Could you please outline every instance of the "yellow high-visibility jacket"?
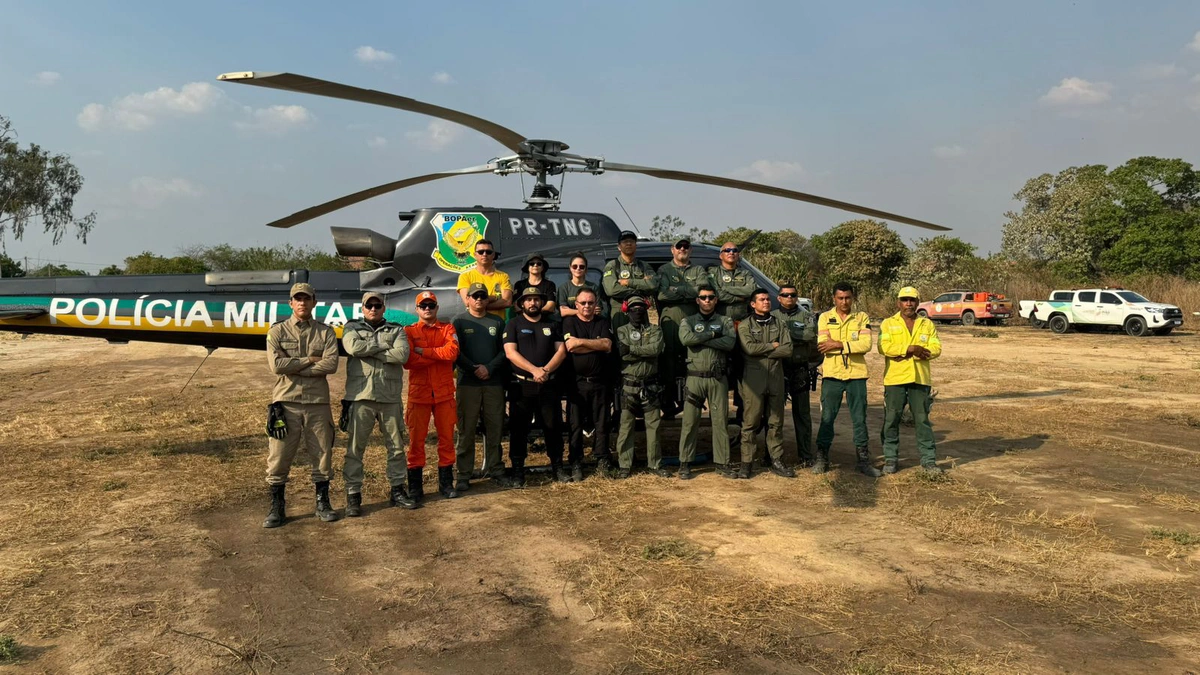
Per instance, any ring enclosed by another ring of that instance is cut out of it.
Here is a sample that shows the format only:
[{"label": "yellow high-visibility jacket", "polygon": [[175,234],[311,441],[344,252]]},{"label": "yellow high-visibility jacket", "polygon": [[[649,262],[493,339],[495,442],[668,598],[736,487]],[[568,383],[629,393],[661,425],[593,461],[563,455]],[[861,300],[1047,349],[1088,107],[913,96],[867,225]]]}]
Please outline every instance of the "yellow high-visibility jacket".
[{"label": "yellow high-visibility jacket", "polygon": [[864,354],[870,351],[872,343],[869,316],[864,312],[852,312],[842,321],[834,308],[819,315],[817,330],[818,343],[831,339],[843,343],[842,352],[832,352],[825,354],[822,365],[822,377],[842,380],[867,379],[868,373]]},{"label": "yellow high-visibility jacket", "polygon": [[[883,320],[880,327],[879,353],[885,357],[885,367],[884,386],[914,383],[924,385],[932,385],[930,360],[940,356],[942,349],[935,325],[930,319],[917,316],[910,332],[903,318],[898,313]],[[917,359],[907,355],[908,346],[917,345],[927,348],[930,352],[930,359]]]}]

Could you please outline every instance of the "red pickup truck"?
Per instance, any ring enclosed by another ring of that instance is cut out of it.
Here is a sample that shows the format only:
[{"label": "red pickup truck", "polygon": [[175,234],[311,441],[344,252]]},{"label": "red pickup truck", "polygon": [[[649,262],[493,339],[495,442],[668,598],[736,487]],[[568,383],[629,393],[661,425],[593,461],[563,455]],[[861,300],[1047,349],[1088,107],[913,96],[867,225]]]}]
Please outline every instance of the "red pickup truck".
[{"label": "red pickup truck", "polygon": [[1004,295],[988,292],[961,290],[954,290],[939,295],[932,300],[921,303],[918,307],[918,315],[927,317],[936,322],[960,321],[965,326],[971,326],[980,323],[991,325],[999,325],[1012,316],[1012,301],[1006,299]]}]

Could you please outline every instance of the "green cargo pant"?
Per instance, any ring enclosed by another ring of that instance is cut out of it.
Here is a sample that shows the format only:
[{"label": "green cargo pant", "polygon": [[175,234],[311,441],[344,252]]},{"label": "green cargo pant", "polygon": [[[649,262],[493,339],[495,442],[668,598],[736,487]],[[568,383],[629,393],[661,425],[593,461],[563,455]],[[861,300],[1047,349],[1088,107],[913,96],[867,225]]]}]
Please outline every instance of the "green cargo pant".
[{"label": "green cargo pant", "polygon": [[266,482],[271,485],[287,484],[289,471],[302,445],[304,449],[302,457],[312,465],[311,477],[314,483],[328,482],[332,467],[332,455],[334,435],[333,420],[329,403],[309,404],[283,402],[287,434],[283,439],[268,438],[268,450]]},{"label": "green cargo pant", "polygon": [[712,427],[712,439],[713,461],[720,465],[728,465],[730,458],[730,450],[728,430],[728,384],[724,377],[714,378],[687,376],[685,386],[685,398],[679,454],[680,463],[689,463],[693,461],[696,453],[698,430],[702,406],[707,401],[709,408]]},{"label": "green cargo pant", "polygon": [[386,474],[390,486],[403,486],[406,479],[406,464],[404,443],[402,439],[403,417],[401,403],[383,403],[372,401],[362,400],[353,402],[347,429],[348,440],[343,469],[343,476],[348,494],[361,493],[364,476],[363,457],[370,436],[378,421],[387,455]]},{"label": "green cargo pant", "polygon": [[[632,469],[635,445],[634,432],[636,420],[636,413],[628,399],[638,397],[641,390],[624,385],[617,404],[621,406],[619,431],[617,441],[619,468]],[[655,401],[642,407],[642,412],[645,425],[646,437],[647,461],[649,469],[657,469],[661,467],[661,449],[659,441],[659,429],[662,412]]]},{"label": "green cargo pant", "polygon": [[741,437],[741,462],[746,463],[753,462],[756,450],[758,431],[766,420],[766,449],[771,460],[781,460],[783,455],[783,419],[786,399],[781,381],[774,387],[768,387],[766,392],[755,391],[754,385],[742,380],[741,387],[744,407]]},{"label": "green cargo pant", "polygon": [[884,386],[884,422],[881,431],[881,438],[885,461],[894,461],[898,459],[899,432],[903,410],[907,405],[912,412],[918,448],[922,466],[934,466],[936,462],[936,453],[935,440],[929,415],[931,405],[930,386],[912,383],[900,385]]},{"label": "green cargo pant", "polygon": [[504,472],[501,443],[502,426],[505,408],[505,393],[503,385],[484,386],[460,384],[457,391],[458,433],[456,452],[457,475],[461,478],[469,478],[473,473],[476,456],[476,445],[478,422],[482,416],[484,426],[484,462],[482,471],[485,476],[494,476]]},{"label": "green cargo pant", "polygon": [[834,424],[841,406],[843,395],[845,395],[851,418],[855,448],[867,448],[869,436],[866,424],[867,398],[867,379],[842,380],[823,377],[821,387],[821,421],[816,440],[817,448],[827,451],[830,447],[834,437]]}]

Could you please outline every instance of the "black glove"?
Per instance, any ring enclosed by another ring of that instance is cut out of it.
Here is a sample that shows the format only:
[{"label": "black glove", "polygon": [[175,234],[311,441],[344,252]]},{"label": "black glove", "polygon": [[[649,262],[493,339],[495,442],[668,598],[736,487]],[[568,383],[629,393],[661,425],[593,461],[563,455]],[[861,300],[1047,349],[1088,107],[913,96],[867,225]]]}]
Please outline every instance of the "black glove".
[{"label": "black glove", "polygon": [[350,418],[351,409],[353,401],[347,400],[341,400],[341,411],[338,424],[338,428],[343,432],[347,432]]},{"label": "black glove", "polygon": [[267,435],[278,440],[283,440],[286,436],[288,431],[283,407],[281,403],[275,402],[268,405],[267,410],[267,420],[266,431]]}]

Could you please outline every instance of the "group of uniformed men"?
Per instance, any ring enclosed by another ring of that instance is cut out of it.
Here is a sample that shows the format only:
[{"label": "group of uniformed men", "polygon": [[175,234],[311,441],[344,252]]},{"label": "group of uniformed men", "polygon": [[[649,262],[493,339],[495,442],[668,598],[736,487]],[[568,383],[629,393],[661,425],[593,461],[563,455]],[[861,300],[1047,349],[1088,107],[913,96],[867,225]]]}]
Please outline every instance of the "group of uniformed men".
[{"label": "group of uniformed men", "polygon": [[[916,314],[919,292],[908,286],[898,293],[899,312],[882,322],[878,350],[885,358],[884,471],[872,466],[866,426],[866,353],[873,347],[868,315],[853,311],[854,289],[846,283],[834,287],[834,308],[815,317],[799,305],[796,285],[781,283],[774,312],[770,296],[739,263],[739,246],[728,241],[720,249],[720,264],[706,269],[690,263],[690,239],[675,241],[672,261],[655,270],[636,258],[637,236],[626,230],[618,241],[619,256],[605,264],[599,287],[586,278],[588,261],[582,252],[571,257],[571,279],[558,289],[546,276],[547,260],[536,252],[525,260],[526,277],[514,286],[506,273],[495,268],[496,248],[487,238],[475,242],[475,266],[459,275],[458,293],[467,310],[449,323],[438,320],[439,298],[430,290],[416,295],[417,322],[407,327],[385,320],[385,297],[372,291],[362,296],[362,318],[345,324],[341,343],[349,357],[341,427],[349,435],[343,467],[348,517],[362,515],[363,451],[377,423],[386,446],[391,505],[418,509],[424,498],[425,442],[431,417],[437,432],[438,492],[449,499],[468,489],[475,466],[476,430],[482,422],[484,443],[482,475],[505,487],[523,488],[530,431],[535,420],[541,428],[555,481],[582,481],[584,440],[590,435],[599,475],[627,478],[633,467],[635,417],[644,418],[648,470],[666,478],[658,435],[660,418],[682,413],[678,479],[692,479],[702,409],[707,405],[712,422],[712,456],[718,476],[747,479],[753,475],[757,434],[765,430],[768,470],[786,478],[796,474],[783,460],[783,414],[790,396],[799,463],[820,474],[828,470],[834,423],[844,397],[850,410],[858,471],[873,477],[897,471],[899,422],[906,406],[912,411],[923,469],[939,473],[930,421],[930,362],[942,349],[933,322]],[[337,371],[338,347],[334,330],[313,318],[316,289],[301,282],[290,289],[292,316],[271,326],[266,340],[269,365],[278,378],[271,407],[267,477],[273,502],[263,527],[279,527],[285,520],[284,490],[291,465],[302,443],[312,458],[317,517],[326,522],[339,518],[328,498],[334,428],[326,376]],[[731,463],[727,399],[732,385],[741,418],[741,463]],[[809,397],[818,364],[822,366],[821,419],[814,452]],[[507,403],[510,469],[506,472],[500,446]],[[612,419],[619,419],[615,475],[608,444]],[[407,404],[402,412],[403,369],[410,371]],[[651,323],[649,310],[657,304],[658,324]],[[563,421],[561,398],[567,398],[567,423]]]}]

